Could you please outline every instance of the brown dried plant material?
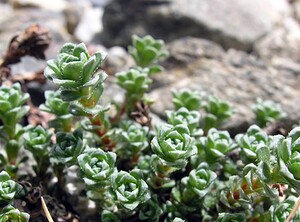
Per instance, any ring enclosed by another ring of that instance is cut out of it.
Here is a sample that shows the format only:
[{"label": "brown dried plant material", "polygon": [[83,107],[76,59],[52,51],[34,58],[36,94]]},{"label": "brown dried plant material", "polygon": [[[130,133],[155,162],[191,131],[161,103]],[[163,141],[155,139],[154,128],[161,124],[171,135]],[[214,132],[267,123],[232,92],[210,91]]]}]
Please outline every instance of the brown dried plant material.
[{"label": "brown dried plant material", "polygon": [[135,121],[143,126],[149,126],[150,128],[151,124],[150,109],[148,105],[143,102],[139,102],[137,103],[136,103],[134,111],[131,114],[131,116]]},{"label": "brown dried plant material", "polygon": [[284,124],[281,122],[274,122],[276,123],[271,123],[267,125],[264,129],[265,132],[269,135],[278,135],[278,134],[280,135],[287,136],[289,131],[284,128]]},{"label": "brown dried plant material", "polygon": [[[51,37],[49,31],[45,28],[37,24],[33,24],[27,28],[22,32],[12,38],[6,51],[0,62],[0,82],[1,84],[10,77],[11,71],[9,66],[20,62],[22,57],[27,56],[31,56],[36,58],[45,60],[45,50],[48,48],[51,41]],[[38,74],[30,79],[40,79],[39,72]]]},{"label": "brown dried plant material", "polygon": [[26,82],[35,81],[41,83],[39,84],[43,84],[47,81],[46,80],[44,76],[44,71],[42,70],[35,72],[28,72],[20,74],[13,75],[12,77],[12,81],[15,82]]},{"label": "brown dried plant material", "polygon": [[48,128],[48,122],[56,117],[54,116],[56,115],[45,112],[44,112],[40,110],[36,107],[30,103],[30,109],[27,118],[29,124],[34,126],[41,125],[45,128]]},{"label": "brown dried plant material", "polygon": [[34,57],[38,59],[45,59],[45,51],[48,47],[51,41],[51,38],[48,29],[36,24],[30,26],[18,35],[14,36],[11,40],[8,48],[3,58],[3,61],[1,65],[3,67],[20,62],[21,58],[27,55]]}]

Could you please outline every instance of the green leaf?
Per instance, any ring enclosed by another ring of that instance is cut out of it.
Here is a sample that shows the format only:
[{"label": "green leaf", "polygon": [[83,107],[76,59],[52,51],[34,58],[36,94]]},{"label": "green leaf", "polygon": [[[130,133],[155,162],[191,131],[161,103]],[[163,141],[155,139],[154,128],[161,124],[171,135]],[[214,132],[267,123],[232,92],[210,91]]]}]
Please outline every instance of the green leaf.
[{"label": "green leaf", "polygon": [[73,90],[62,90],[61,92],[61,96],[64,101],[72,101],[80,99],[82,95],[81,94],[79,91]]},{"label": "green leaf", "polygon": [[79,58],[82,52],[83,53],[84,53],[88,59],[88,57],[89,57],[87,48],[86,47],[84,43],[81,43],[77,45],[76,46],[73,51],[73,55]]},{"label": "green leaf", "polygon": [[157,54],[157,53],[156,49],[151,47],[147,47],[142,57],[143,62],[144,66],[145,67],[151,64],[154,59],[156,58]]},{"label": "green leaf", "polygon": [[149,67],[149,73],[148,71],[149,76],[151,76],[155,74],[163,71],[164,69],[162,66],[157,65]]},{"label": "green leaf", "polygon": [[70,62],[65,64],[64,63],[62,67],[63,71],[63,79],[70,80],[78,81],[82,81],[82,73],[83,63],[81,61],[77,61],[75,62]]},{"label": "green leaf", "polygon": [[75,44],[71,43],[68,43],[64,44],[60,51],[60,53],[74,54],[73,53],[75,47]]},{"label": "green leaf", "polygon": [[266,146],[262,145],[258,147],[257,150],[257,155],[258,161],[262,161],[266,163],[267,164],[271,163],[270,162],[270,156],[271,156],[269,148]]}]

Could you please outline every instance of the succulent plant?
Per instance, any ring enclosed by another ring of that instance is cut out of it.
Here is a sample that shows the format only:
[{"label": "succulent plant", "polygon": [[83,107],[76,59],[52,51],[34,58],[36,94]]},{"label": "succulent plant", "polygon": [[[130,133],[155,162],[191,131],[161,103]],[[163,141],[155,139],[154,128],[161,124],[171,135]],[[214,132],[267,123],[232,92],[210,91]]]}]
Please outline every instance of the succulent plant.
[{"label": "succulent plant", "polygon": [[132,172],[121,171],[117,173],[113,174],[111,181],[112,187],[112,193],[114,197],[115,202],[122,207],[128,210],[133,210],[138,207],[141,203],[145,203],[146,201],[150,199],[150,195],[148,186],[146,182],[141,178],[141,176],[138,171],[134,170],[130,171]]},{"label": "succulent plant", "polygon": [[[151,75],[163,69],[157,63],[166,56],[163,43],[148,36],[141,38],[135,36],[129,51],[137,64],[130,69],[116,74],[117,84],[126,91],[123,102],[113,101],[111,107],[100,102],[106,76],[102,71],[96,72],[105,56],[97,51],[92,57],[84,44],[65,44],[56,59],[49,61],[44,75],[59,87],[58,91],[47,91],[45,104],[41,105],[40,109],[49,113],[55,118],[48,122],[48,128],[44,124],[37,126],[24,126],[35,117],[33,112],[19,124],[29,108],[24,106],[29,94],[22,94],[20,84],[0,87],[0,141],[6,152],[0,152],[0,169],[5,170],[0,173],[0,221],[29,221],[29,212],[32,220],[39,220],[42,214],[35,217],[34,209],[39,205],[40,191],[38,186],[43,184],[43,196],[48,197],[47,204],[54,219],[61,220],[61,210],[66,211],[72,205],[83,221],[97,218],[104,222],[133,221],[168,222],[181,221],[224,222],[239,221],[276,222],[288,220],[293,216],[295,221],[300,221],[299,212],[295,212],[300,200],[296,200],[300,194],[300,127],[294,127],[287,136],[281,135],[269,135],[256,125],[250,126],[247,132],[239,134],[233,140],[228,131],[216,129],[235,112],[227,102],[215,97],[209,97],[207,102],[202,97],[201,93],[187,89],[172,92],[175,111],[167,111],[167,123],[156,124],[155,117],[150,114],[152,101],[146,94],[152,82]],[[258,120],[262,126],[282,116],[277,106],[261,104],[257,108]],[[92,218],[85,218],[90,211],[83,212],[77,202],[69,202],[75,196],[87,203],[95,203]],[[52,206],[62,206],[57,202],[62,195],[66,208],[56,211]],[[32,165],[29,161],[28,150],[32,153],[35,160]],[[30,181],[19,181],[25,178]]]},{"label": "succulent plant", "polygon": [[217,159],[222,158],[236,147],[236,145],[229,135],[228,131],[218,131],[217,129],[213,128],[208,131],[207,137],[201,137],[200,139],[198,144],[197,142],[198,151],[199,155],[203,157],[207,162],[212,163],[216,161]]},{"label": "succulent plant", "polygon": [[126,91],[126,95],[130,101],[127,102],[137,101],[137,100],[142,98],[145,92],[149,90],[149,87],[152,82],[152,81],[149,77],[148,79],[148,74],[145,70],[137,69],[130,69],[130,70],[117,73],[116,76],[117,80],[117,84],[121,87]]},{"label": "succulent plant", "polygon": [[182,124],[187,124],[188,127],[190,131],[191,135],[196,136],[200,136],[204,133],[203,132],[200,128],[199,130],[200,118],[200,113],[196,111],[190,111],[184,107],[183,107],[175,111],[166,111],[167,119],[168,119],[168,123],[174,126]]},{"label": "succulent plant", "polygon": [[24,141],[24,148],[30,151],[35,155],[41,156],[48,155],[50,146],[52,133],[48,130],[47,130],[40,126],[37,126],[30,129],[23,135]]},{"label": "succulent plant", "polygon": [[214,96],[209,97],[209,98],[208,102],[204,104],[204,108],[206,112],[206,114],[203,119],[204,130],[206,133],[209,129],[218,127],[218,126],[231,116],[234,112],[233,108],[232,108],[228,102],[220,99]]},{"label": "succulent plant", "polygon": [[206,169],[204,169],[209,167],[202,164],[202,167],[201,165],[197,168],[199,169],[194,169],[190,172],[188,177],[184,177],[181,181],[185,186],[186,187],[183,194],[183,199],[185,199],[185,193],[192,191],[194,193],[200,198],[204,197],[210,190],[214,180],[215,180],[217,176],[212,170]]},{"label": "succulent plant", "polygon": [[[291,197],[289,197],[289,198],[282,202],[278,204],[274,205],[270,207],[269,213],[266,218],[273,222],[276,222],[287,221],[288,218],[291,213],[292,210],[296,201],[295,198]],[[297,211],[293,219],[293,221],[297,221],[300,220],[300,216],[299,211]]]},{"label": "succulent plant", "polygon": [[41,110],[46,112],[56,114],[54,115],[59,116],[70,115],[69,111],[69,107],[70,103],[68,102],[63,101],[62,99],[59,91],[45,91],[45,100],[46,98],[45,104],[40,105],[40,107],[39,107]]},{"label": "succulent plant", "polygon": [[280,104],[276,103],[273,101],[269,100],[265,100],[265,101],[260,98],[258,98],[255,105],[253,106],[252,107],[253,110],[256,116],[256,120],[259,126],[262,127],[266,126],[267,123],[273,122],[277,120],[279,120],[286,116],[281,107]]},{"label": "succulent plant", "polygon": [[192,91],[188,89],[185,88],[178,91],[173,91],[172,94],[173,96],[172,101],[174,105],[176,110],[181,109],[179,108],[184,107],[190,111],[194,111],[192,110],[198,111],[202,106],[202,95],[197,91]]},{"label": "succulent plant", "polygon": [[29,106],[24,106],[24,104],[29,98],[29,93],[24,93],[23,95],[20,84],[16,83],[10,87],[6,86],[1,86],[0,89],[0,118],[2,122],[3,126],[1,127],[3,131],[7,134],[8,138],[9,139],[13,139],[15,136],[17,132],[16,131],[16,125],[24,116],[29,110]]},{"label": "succulent plant", "polygon": [[0,201],[1,203],[5,202],[6,203],[12,201],[15,196],[17,192],[18,188],[18,187],[17,183],[13,181],[7,172],[3,171],[1,172],[0,173]]},{"label": "succulent plant", "polygon": [[119,128],[112,133],[114,135],[112,135],[114,139],[117,143],[116,149],[117,153],[120,153],[120,155],[126,155],[129,157],[133,155],[138,154],[142,151],[149,147],[148,137],[147,137],[149,132],[149,128],[144,126],[144,127],[139,124],[132,121],[126,121],[121,123],[120,128]]},{"label": "succulent plant", "polygon": [[104,222],[121,222],[121,220],[116,214],[112,212],[107,210],[103,210],[101,216],[101,221]]},{"label": "succulent plant", "polygon": [[77,45],[70,43],[66,43],[61,49],[59,55],[57,59],[50,60],[47,62],[48,66],[45,70],[45,76],[59,86],[61,93],[61,98],[65,101],[73,101],[81,99],[81,101],[85,106],[92,107],[96,105],[103,91],[103,82],[106,78],[106,74],[102,72],[97,74],[96,72],[100,65],[103,61],[104,55],[97,51],[93,56],[90,56],[86,47],[83,43]]},{"label": "succulent plant", "polygon": [[260,128],[256,125],[251,125],[253,126],[250,126],[245,134],[238,134],[235,138],[238,144],[241,149],[241,157],[243,161],[247,164],[248,163],[255,162],[257,158],[257,152],[258,148],[264,146],[268,146],[269,140],[269,138],[267,134]]},{"label": "succulent plant", "polygon": [[166,165],[179,168],[182,168],[186,166],[188,158],[196,153],[196,148],[194,143],[194,139],[190,136],[190,132],[186,124],[182,124],[175,126],[166,125],[161,128],[151,142],[151,146],[153,151],[162,161]]},{"label": "succulent plant", "polygon": [[82,141],[83,135],[81,130],[77,130],[72,133],[58,132],[56,135],[56,144],[51,151],[52,161],[56,163],[61,163],[69,165],[72,165],[77,164],[77,157],[83,152],[85,148]]},{"label": "succulent plant", "polygon": [[116,171],[115,164],[116,158],[116,154],[111,152],[106,152],[99,148],[88,148],[85,152],[78,156],[78,163],[80,167],[82,178],[87,186],[96,186],[100,188],[109,185],[110,178],[115,171]]},{"label": "succulent plant", "polygon": [[[133,37],[133,46],[129,46],[129,52],[135,61],[136,65],[144,68],[145,67],[150,67],[159,60],[168,56],[168,52],[167,51],[163,49],[165,43],[161,40],[157,40],[153,39],[150,35],[141,38],[135,35]],[[161,69],[158,65],[157,67],[156,65],[155,70],[160,71]]]},{"label": "succulent plant", "polygon": [[1,212],[0,215],[0,222],[28,222],[30,218],[30,215],[27,213],[21,212],[17,209],[10,205],[4,207]]},{"label": "succulent plant", "polygon": [[139,213],[139,219],[143,221],[156,222],[158,221],[160,217],[163,213],[162,209],[160,208],[159,203],[157,199],[157,197],[154,197],[150,199],[145,203],[143,204]]},{"label": "succulent plant", "polygon": [[46,99],[45,104],[40,104],[39,109],[45,112],[51,113],[56,115],[56,118],[48,122],[50,128],[51,127],[52,127],[56,129],[56,131],[63,131],[67,132],[71,130],[72,126],[73,116],[69,111],[70,103],[62,100],[61,96],[59,91],[46,91],[45,93],[45,97]]}]

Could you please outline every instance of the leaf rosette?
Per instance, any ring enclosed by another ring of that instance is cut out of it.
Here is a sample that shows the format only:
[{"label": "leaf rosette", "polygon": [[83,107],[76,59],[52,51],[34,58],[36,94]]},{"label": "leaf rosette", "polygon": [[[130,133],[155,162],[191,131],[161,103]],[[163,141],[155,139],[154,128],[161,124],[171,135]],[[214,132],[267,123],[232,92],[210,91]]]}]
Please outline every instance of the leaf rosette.
[{"label": "leaf rosette", "polygon": [[72,133],[58,132],[56,135],[56,144],[51,151],[52,159],[55,163],[61,163],[69,165],[72,165],[77,164],[77,158],[84,150],[84,146],[82,140],[83,135],[81,130],[77,130]]},{"label": "leaf rosette", "polygon": [[139,218],[140,220],[144,220],[152,222],[156,222],[160,220],[159,219],[163,212],[159,205],[157,198],[158,197],[156,197],[149,200],[144,204],[143,205],[140,210],[139,214]]},{"label": "leaf rosette", "polygon": [[[168,52],[162,48],[164,48],[164,41],[160,40],[156,40],[154,39],[150,36],[149,35],[142,38],[139,37],[135,35],[132,38],[133,42],[133,46],[129,46],[129,52],[135,61],[136,64],[141,67],[149,67],[155,63],[160,59],[164,58],[168,56]],[[155,67],[155,70],[160,69]]]},{"label": "leaf rosette", "polygon": [[186,108],[184,107],[182,107],[176,111],[166,111],[167,119],[168,119],[168,123],[174,126],[182,124],[187,124],[188,128],[189,128],[190,132],[193,136],[200,136],[203,134],[203,130],[199,130],[200,117],[200,113],[196,111],[190,111]]},{"label": "leaf rosette", "polygon": [[190,132],[186,124],[182,124],[176,126],[166,125],[161,128],[158,132],[157,136],[152,139],[151,145],[153,152],[162,160],[163,164],[174,167],[181,168],[185,167],[187,163],[188,158],[196,153],[196,148],[194,144],[194,138],[190,137]]},{"label": "leaf rosette", "polygon": [[137,170],[132,170],[131,172],[121,171],[112,175],[111,181],[112,187],[112,193],[115,199],[116,203],[119,203],[119,205],[128,210],[134,210],[140,204],[145,202],[150,199],[150,195],[149,190],[147,183],[143,180],[141,176]]},{"label": "leaf rosette", "polygon": [[252,163],[256,161],[257,157],[257,151],[260,147],[268,145],[269,139],[268,135],[261,128],[256,125],[253,125],[248,128],[246,134],[238,134],[235,138],[238,144],[241,149],[241,157],[244,163]]},{"label": "leaf rosette", "polygon": [[281,174],[288,184],[294,188],[299,194],[300,192],[300,187],[299,189],[300,183],[300,153],[299,149],[300,133],[300,127],[297,127],[290,131],[290,132],[286,138],[285,138],[278,136],[276,147],[277,158],[278,164],[280,171]]},{"label": "leaf rosette", "polygon": [[101,216],[101,221],[104,222],[121,222],[121,220],[116,214],[112,212],[107,210],[103,210]]},{"label": "leaf rosette", "polygon": [[27,93],[22,93],[21,87],[19,83],[16,83],[9,87],[7,86],[1,86],[0,89],[0,118],[3,124],[3,129],[11,138],[15,136],[16,126],[17,122],[29,111],[29,106],[23,106],[25,102],[29,99],[29,94]]},{"label": "leaf rosette", "polygon": [[86,185],[91,186],[104,187],[108,185],[109,185],[111,175],[116,171],[115,165],[116,159],[116,154],[111,152],[106,152],[101,149],[93,148],[88,148],[85,152],[78,156],[78,163],[80,167],[81,171],[82,177]]},{"label": "leaf rosette", "polygon": [[28,222],[30,218],[30,215],[26,213],[22,212],[21,212],[17,209],[10,205],[7,206],[3,208],[1,213],[0,214],[0,222]]},{"label": "leaf rosette", "polygon": [[202,95],[197,91],[192,91],[188,89],[185,88],[178,91],[173,91],[172,94],[172,101],[174,105],[176,110],[177,110],[182,107],[184,107],[189,110],[196,110],[196,111],[200,109],[202,105],[201,103],[202,101]]},{"label": "leaf rosette", "polygon": [[72,101],[77,100],[82,98],[86,101],[89,101],[90,106],[94,106],[98,101],[103,91],[103,82],[107,76],[104,72],[99,73],[95,73],[104,59],[104,55],[97,51],[93,56],[90,56],[86,47],[83,43],[77,45],[70,43],[66,43],[61,49],[57,59],[50,60],[47,62],[48,66],[45,70],[45,76],[56,84],[60,87],[62,99],[65,101]]},{"label": "leaf rosette", "polygon": [[130,70],[122,72],[117,73],[116,76],[117,80],[117,84],[125,90],[128,98],[132,101],[136,100],[141,99],[143,95],[149,88],[152,81],[148,76],[148,72],[146,70],[142,69],[130,69]]},{"label": "leaf rosette", "polygon": [[51,140],[52,133],[48,130],[47,130],[40,126],[38,126],[31,128],[30,130],[23,135],[24,141],[24,147],[35,155],[42,156],[46,155],[49,153],[49,149],[48,148],[50,144]]},{"label": "leaf rosette", "polygon": [[186,189],[192,190],[196,195],[200,198],[204,197],[209,191],[213,183],[217,176],[213,171],[200,167],[200,168],[192,170],[189,175],[188,177],[184,177],[182,180],[182,183],[186,185]]},{"label": "leaf rosette", "polygon": [[8,173],[4,171],[0,172],[0,202],[8,202],[12,200],[15,196],[17,192],[18,188],[18,186],[16,182],[12,180],[11,179]]},{"label": "leaf rosette", "polygon": [[230,104],[226,101],[220,99],[214,96],[210,96],[208,101],[203,106],[206,112],[206,114],[203,119],[204,130],[206,133],[209,129],[213,128],[217,128],[220,125],[231,116],[234,112],[234,111]]},{"label": "leaf rosette", "polygon": [[128,155],[136,154],[146,149],[149,145],[148,138],[149,128],[141,125],[135,122],[130,121],[126,121],[121,124],[120,128],[112,132],[112,136],[117,143],[117,150]]},{"label": "leaf rosette", "polygon": [[256,120],[259,126],[263,127],[267,125],[267,123],[274,122],[277,120],[281,119],[286,116],[286,113],[284,112],[283,111],[280,104],[270,100],[265,100],[265,101],[260,98],[258,98],[255,105],[253,106],[252,107],[253,110],[256,116]]},{"label": "leaf rosette", "polygon": [[[277,222],[287,221],[287,219],[291,213],[296,201],[294,197],[292,196],[290,196],[290,197],[276,205],[275,204],[270,207],[268,218],[270,220],[268,221]],[[298,210],[295,215],[295,217],[293,217],[293,221],[299,221],[300,219],[300,215]]]},{"label": "leaf rosette", "polygon": [[208,131],[208,133],[207,137],[201,137],[199,143],[197,144],[198,146],[198,153],[205,158],[207,162],[211,163],[217,160],[218,159],[222,158],[236,147],[236,145],[233,140],[232,140],[228,131],[220,131],[214,128],[213,128]]}]

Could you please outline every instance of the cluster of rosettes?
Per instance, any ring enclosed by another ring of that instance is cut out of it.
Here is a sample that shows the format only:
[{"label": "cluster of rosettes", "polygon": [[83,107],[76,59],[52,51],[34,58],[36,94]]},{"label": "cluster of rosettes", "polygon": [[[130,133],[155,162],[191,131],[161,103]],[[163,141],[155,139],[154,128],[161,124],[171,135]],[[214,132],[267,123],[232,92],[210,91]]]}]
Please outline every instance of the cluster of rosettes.
[{"label": "cluster of rosettes", "polygon": [[14,198],[18,198],[21,194],[23,189],[22,186],[13,181],[9,175],[6,171],[2,171],[1,173],[0,171],[0,205],[5,206],[2,210],[0,214],[0,222],[14,221],[15,222],[28,222],[29,220],[29,214],[21,212],[17,209],[15,209],[12,205]]}]

